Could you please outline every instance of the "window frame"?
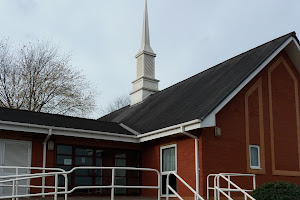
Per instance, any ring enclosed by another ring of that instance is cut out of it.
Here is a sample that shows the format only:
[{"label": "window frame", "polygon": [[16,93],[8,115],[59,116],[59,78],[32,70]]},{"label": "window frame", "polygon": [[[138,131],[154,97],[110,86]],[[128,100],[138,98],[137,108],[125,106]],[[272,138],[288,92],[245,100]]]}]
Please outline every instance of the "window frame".
[{"label": "window frame", "polygon": [[[57,143],[55,147],[55,159],[56,167],[62,167],[67,166],[71,168],[71,169],[77,166],[76,163],[76,157],[81,158],[86,157],[84,158],[90,157],[85,155],[76,155],[76,149],[93,149],[93,154],[92,156],[93,160],[93,164],[90,166],[96,166],[103,167],[103,152],[109,152],[109,158],[111,158],[111,162],[107,163],[110,166],[115,166],[115,159],[121,159],[126,161],[126,167],[140,167],[141,161],[140,155],[141,151],[137,149],[123,149],[108,147],[104,147],[83,145],[71,144]],[[57,156],[59,155],[72,156],[72,164],[70,165],[58,164]],[[133,175],[126,173],[126,175],[120,177],[126,177],[126,185],[128,185],[127,182],[130,178],[131,182],[133,178],[139,185],[141,182],[141,174],[139,172]],[[111,179],[111,174],[107,175],[101,169],[101,175],[96,172],[96,176],[93,171],[93,184],[97,184],[97,178],[102,178],[102,182],[106,178]],[[126,195],[141,195],[141,188],[126,188]],[[75,177],[86,177],[90,175],[82,175],[73,173],[69,175],[71,176],[69,186],[71,188],[75,187]],[[58,153],[58,146],[67,146],[72,147],[71,154]],[[91,193],[94,195],[105,196],[108,194],[106,191],[102,191],[103,187],[99,192],[97,189],[93,189]],[[116,158],[116,154],[125,154],[125,158]],[[97,159],[101,159],[101,165],[97,165]],[[88,193],[84,194],[77,191],[74,192],[78,194],[88,195]],[[125,171],[129,173],[129,170]],[[115,177],[118,178],[118,176]]]},{"label": "window frame", "polygon": [[[161,180],[161,187],[163,184],[163,175],[167,175],[171,172],[173,172],[177,173],[177,144],[171,144],[169,145],[161,146],[160,149],[160,164]],[[164,149],[168,149],[169,148],[175,148],[175,170],[173,171],[163,171],[163,151]],[[162,197],[166,197],[166,194],[163,194],[163,190],[161,190],[161,195]],[[169,194],[170,197],[176,197],[176,195],[174,194]]]},{"label": "window frame", "polygon": [[[249,145],[249,156],[250,162],[249,160],[250,165],[250,169],[259,169],[260,171],[261,167],[261,162],[260,158],[261,160],[260,151],[260,146],[258,145]],[[258,156],[257,154],[258,160],[258,166],[256,166],[252,165],[251,161],[251,157],[252,153],[251,152],[251,148],[256,148],[258,151]]]}]

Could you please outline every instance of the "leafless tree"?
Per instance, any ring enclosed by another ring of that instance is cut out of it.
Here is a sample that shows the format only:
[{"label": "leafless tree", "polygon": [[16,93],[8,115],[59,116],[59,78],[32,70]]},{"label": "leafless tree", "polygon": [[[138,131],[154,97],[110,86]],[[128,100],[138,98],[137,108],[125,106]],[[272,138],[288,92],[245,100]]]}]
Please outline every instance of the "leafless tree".
[{"label": "leafless tree", "polygon": [[129,105],[130,103],[130,99],[129,95],[125,94],[117,96],[104,108],[102,108],[102,112],[103,114],[107,114],[112,112]]},{"label": "leafless tree", "polygon": [[24,45],[19,48],[14,48],[8,40],[2,40],[0,43],[0,106],[18,109],[23,109],[31,111],[51,113],[78,116],[86,116],[96,107],[95,102],[95,93],[91,88],[83,75],[74,69],[70,63],[70,56],[60,54],[57,47],[51,45],[47,42],[38,42],[34,44]]}]

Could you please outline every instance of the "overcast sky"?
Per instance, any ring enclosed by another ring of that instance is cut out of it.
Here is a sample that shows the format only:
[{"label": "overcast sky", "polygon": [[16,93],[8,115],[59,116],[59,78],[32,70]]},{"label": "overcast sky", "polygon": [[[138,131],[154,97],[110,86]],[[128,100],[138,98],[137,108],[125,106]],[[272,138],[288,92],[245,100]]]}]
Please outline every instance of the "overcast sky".
[{"label": "overcast sky", "polygon": [[[48,40],[59,46],[63,52],[72,53],[72,64],[86,75],[91,84],[101,93],[97,100],[97,105],[105,107],[114,97],[123,94],[129,94],[132,89],[132,82],[136,77],[136,63],[135,56],[140,47],[144,4],[144,0],[0,0],[0,39],[8,37],[16,43],[24,43],[39,40]],[[287,33],[294,31],[300,35],[300,0],[180,0],[148,0],[148,9],[150,29],[150,39],[152,48],[157,55],[156,60],[156,78],[160,80],[159,88],[163,89],[217,64],[234,56]],[[95,113],[90,116],[96,118],[101,114]]]}]

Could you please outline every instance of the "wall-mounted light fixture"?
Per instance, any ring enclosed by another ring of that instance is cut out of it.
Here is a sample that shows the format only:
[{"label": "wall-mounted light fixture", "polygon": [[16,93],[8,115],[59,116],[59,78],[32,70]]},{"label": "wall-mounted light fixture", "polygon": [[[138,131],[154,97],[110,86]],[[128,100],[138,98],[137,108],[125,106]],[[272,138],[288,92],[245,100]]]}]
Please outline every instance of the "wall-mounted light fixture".
[{"label": "wall-mounted light fixture", "polygon": [[48,141],[48,150],[54,150],[54,141]]},{"label": "wall-mounted light fixture", "polygon": [[215,127],[215,135],[216,137],[220,137],[221,135],[221,129],[219,127]]}]

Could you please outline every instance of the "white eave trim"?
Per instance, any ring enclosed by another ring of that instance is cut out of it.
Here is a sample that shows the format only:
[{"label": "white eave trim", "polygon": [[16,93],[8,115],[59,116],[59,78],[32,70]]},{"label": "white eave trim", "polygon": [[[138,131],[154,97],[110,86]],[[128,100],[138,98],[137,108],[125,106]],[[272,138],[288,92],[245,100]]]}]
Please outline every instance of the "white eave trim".
[{"label": "white eave trim", "polygon": [[216,126],[216,114],[239,92],[241,91],[244,86],[248,83],[263,69],[283,50],[289,43],[293,41],[297,46],[300,52],[300,50],[299,45],[295,38],[291,36],[291,37],[284,42],[275,52],[271,55],[254,71],[233,91],[215,108],[205,117],[201,123],[202,126],[200,127],[211,127]]},{"label": "white eave trim", "polygon": [[16,122],[4,121],[0,120],[0,129],[5,130],[9,130],[22,132],[37,133],[49,135],[49,130],[52,130],[52,135],[69,136],[85,138],[106,140],[126,142],[135,143],[139,143],[168,136],[177,134],[182,133],[182,130],[186,131],[190,131],[196,129],[201,128],[201,121],[198,119],[183,123],[157,130],[142,134],[140,134],[124,124],[119,124],[124,128],[125,128],[133,133],[139,135],[127,135],[115,133],[102,132],[98,131],[87,130],[67,128],[50,126],[33,124]]},{"label": "white eave trim", "polygon": [[135,135],[129,135],[114,133],[105,132],[88,130],[58,127],[50,126],[40,125],[25,123],[2,121],[0,119],[0,129],[4,130],[8,130],[24,132],[47,134],[49,133],[49,129],[52,129],[52,135],[70,136],[77,137],[85,138],[98,139],[116,141],[129,142],[134,143],[138,143],[139,141],[136,137]]},{"label": "white eave trim", "polygon": [[197,120],[194,120],[179,124],[168,127],[161,129],[153,131],[136,136],[138,137],[140,142],[143,142],[159,138],[177,134],[182,133],[182,131],[183,127],[185,131],[188,131],[196,129],[201,128],[201,122],[199,119],[195,119]]}]

